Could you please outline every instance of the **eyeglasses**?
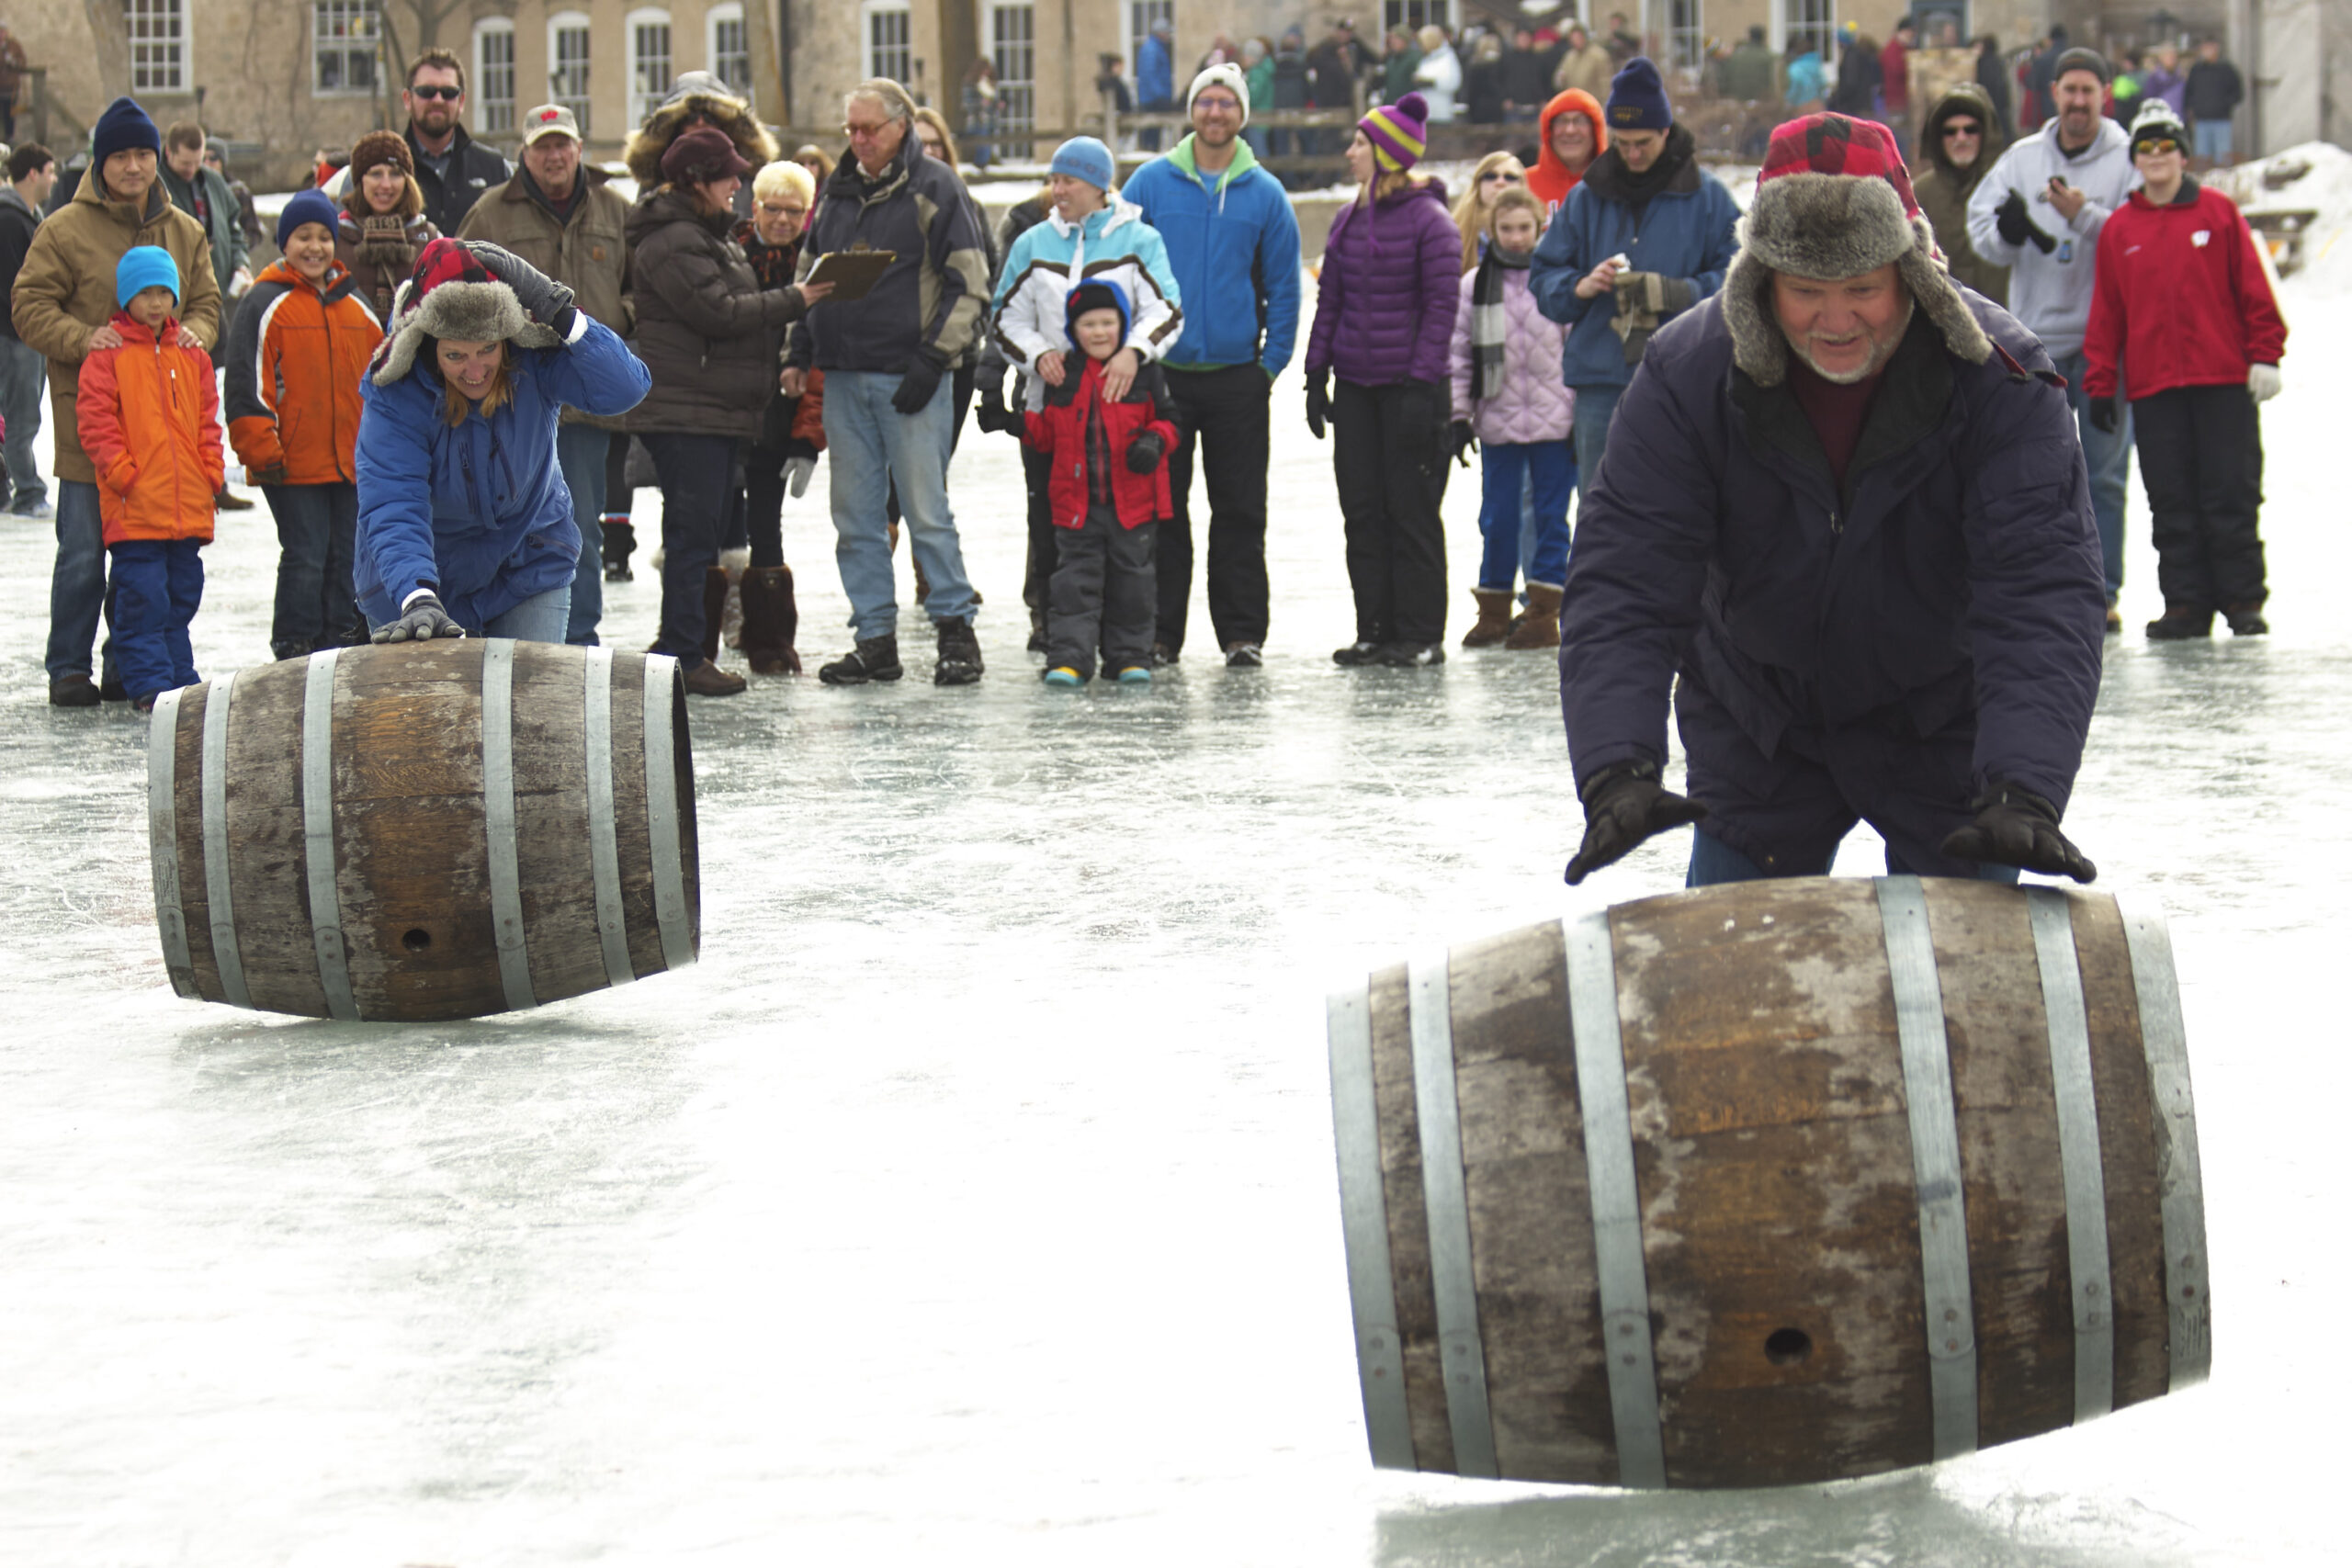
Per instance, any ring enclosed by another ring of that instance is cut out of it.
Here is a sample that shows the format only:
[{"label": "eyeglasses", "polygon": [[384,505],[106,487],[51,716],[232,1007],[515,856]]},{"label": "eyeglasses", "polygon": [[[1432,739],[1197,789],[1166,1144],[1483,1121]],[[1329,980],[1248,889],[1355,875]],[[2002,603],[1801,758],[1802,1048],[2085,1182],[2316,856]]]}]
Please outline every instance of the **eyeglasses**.
[{"label": "eyeglasses", "polygon": [[797,218],[805,217],[808,209],[805,205],[786,206],[763,201],[757,204],[760,211],[773,217],[791,216]]},{"label": "eyeglasses", "polygon": [[1480,176],[1482,183],[1500,183],[1516,184],[1524,183],[1524,175],[1503,170],[1492,170],[1487,172]]},{"label": "eyeglasses", "polygon": [[1973,122],[1957,122],[1947,124],[1942,130],[1943,139],[1949,140],[1960,137],[1980,138],[1983,134],[1981,126]]},{"label": "eyeglasses", "polygon": [[455,102],[463,96],[463,88],[456,85],[435,85],[411,86],[408,90],[413,97],[425,100],[437,99],[442,101]]},{"label": "eyeglasses", "polygon": [[880,136],[895,120],[886,119],[882,121],[870,123],[846,122],[842,128],[844,134],[854,141],[870,140]]},{"label": "eyeglasses", "polygon": [[2179,141],[2167,137],[2140,141],[2132,145],[2132,153],[2134,157],[2150,155],[2160,156],[2182,151]]}]

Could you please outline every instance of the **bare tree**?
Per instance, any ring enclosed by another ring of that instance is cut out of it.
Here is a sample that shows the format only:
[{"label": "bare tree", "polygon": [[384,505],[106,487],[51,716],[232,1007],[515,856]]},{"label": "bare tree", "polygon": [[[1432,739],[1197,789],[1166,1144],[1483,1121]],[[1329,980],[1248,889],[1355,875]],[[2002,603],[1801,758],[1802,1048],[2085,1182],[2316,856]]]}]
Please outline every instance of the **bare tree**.
[{"label": "bare tree", "polygon": [[773,0],[747,0],[744,9],[745,46],[751,62],[751,85],[755,116],[767,124],[784,124],[789,119],[787,97],[780,69],[779,53],[774,26]]},{"label": "bare tree", "polygon": [[83,0],[83,7],[93,39],[101,96],[108,102],[131,92],[131,58],[129,22],[124,0]]}]

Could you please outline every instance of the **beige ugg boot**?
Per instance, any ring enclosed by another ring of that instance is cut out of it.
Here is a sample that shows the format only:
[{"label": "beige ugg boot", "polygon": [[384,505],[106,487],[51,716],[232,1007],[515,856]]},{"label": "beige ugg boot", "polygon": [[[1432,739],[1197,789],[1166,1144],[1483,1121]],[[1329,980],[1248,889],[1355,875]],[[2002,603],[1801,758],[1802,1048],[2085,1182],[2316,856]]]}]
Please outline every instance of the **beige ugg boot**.
[{"label": "beige ugg boot", "polygon": [[1518,650],[1558,648],[1560,641],[1559,617],[1564,591],[1558,587],[1531,583],[1527,585],[1528,606],[1517,626],[1504,641],[1505,649]]},{"label": "beige ugg boot", "polygon": [[1462,639],[1462,646],[1466,649],[1489,647],[1503,643],[1511,630],[1512,593],[1508,590],[1473,589],[1472,592],[1478,608],[1477,620]]}]

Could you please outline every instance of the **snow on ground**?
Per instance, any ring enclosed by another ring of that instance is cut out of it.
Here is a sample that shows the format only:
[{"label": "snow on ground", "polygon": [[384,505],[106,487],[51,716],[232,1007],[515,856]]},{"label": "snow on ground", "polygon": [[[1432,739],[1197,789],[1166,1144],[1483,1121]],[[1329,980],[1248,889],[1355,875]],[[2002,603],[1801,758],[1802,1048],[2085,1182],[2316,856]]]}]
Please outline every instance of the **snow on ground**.
[{"label": "snow on ground", "polygon": [[[2216,1299],[2214,1382],[2072,1432],[1867,1483],[1751,1494],[1645,1496],[1374,1473],[1364,1457],[1331,1165],[1321,996],[1401,955],[1675,887],[1688,840],[1675,834],[1572,891],[1558,877],[1576,834],[1549,660],[1494,652],[1418,673],[1335,670],[1351,622],[1327,447],[1304,434],[1295,372],[1274,388],[1273,629],[1266,670],[1229,673],[1198,651],[1150,691],[1045,692],[1022,651],[1020,480],[1012,445],[968,432],[954,483],[992,669],[978,688],[935,691],[920,638],[902,686],[852,692],[764,679],[742,698],[694,702],[706,939],[697,968],[504,1020],[411,1028],[277,1020],[171,997],[149,906],[141,723],[122,708],[59,714],[41,697],[50,530],[1,521],[0,1007],[19,1022],[0,1039],[0,1562],[51,1568],[920,1563],[1277,1568],[2268,1568],[2343,1561],[2339,1413],[2352,1399],[2337,1330],[2352,1266],[2335,1239],[2348,1074],[2340,987],[2352,910],[2352,631],[2340,463],[2346,403],[2326,367],[2352,357],[2352,295],[2292,279],[2286,394],[2266,409],[2273,637],[2184,646],[2116,639],[2069,828],[2118,890],[2155,896],[2171,909],[2200,1111]],[[194,645],[209,674],[263,657],[275,545],[266,513],[224,519]],[[846,646],[826,514],[813,497],[786,513],[809,656]],[[1475,474],[1455,471],[1445,506],[1458,637],[1476,557]],[[2133,497],[2126,613],[2135,626],[2157,612],[2143,497]],[[658,586],[644,571],[610,597],[610,639],[636,645],[653,628]],[[1839,871],[1877,871],[1876,847],[1858,833]]]}]

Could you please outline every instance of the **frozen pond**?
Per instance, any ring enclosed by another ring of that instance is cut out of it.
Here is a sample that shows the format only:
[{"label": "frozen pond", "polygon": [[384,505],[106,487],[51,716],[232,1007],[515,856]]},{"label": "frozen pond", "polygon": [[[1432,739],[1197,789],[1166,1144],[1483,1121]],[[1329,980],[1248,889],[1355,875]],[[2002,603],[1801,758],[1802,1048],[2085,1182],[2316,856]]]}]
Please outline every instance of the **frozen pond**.
[{"label": "frozen pond", "polygon": [[[2213,1382],[2087,1427],[1939,1468],[1833,1488],[1651,1497],[1374,1473],[1364,1452],[1338,1218],[1322,1036],[1324,991],[1406,953],[1679,886],[1683,834],[1570,891],[1558,875],[1578,833],[1547,657],[1458,653],[1441,672],[1340,671],[1327,656],[1351,630],[1328,452],[1304,435],[1295,376],[1276,389],[1275,622],[1265,671],[1225,671],[1196,603],[1193,659],[1150,691],[1045,692],[1021,650],[1019,472],[1012,443],[970,433],[955,479],[992,671],[978,688],[934,691],[926,637],[896,689],[760,680],[746,697],[695,703],[705,937],[698,968],[513,1018],[417,1028],[277,1020],[173,998],[151,920],[141,719],[47,709],[39,673],[51,547],[46,525],[0,521],[1,837],[9,863],[0,949],[0,1562],[40,1568],[945,1563],[1343,1565],[2230,1564],[2341,1562],[2341,1304],[2351,1294],[2334,1156],[2352,1090],[2338,973],[2352,913],[2352,628],[2340,457],[2347,404],[2323,370],[2352,352],[2352,302],[2293,297],[2288,395],[2267,410],[2273,637],[2152,648],[2136,632],[2157,610],[2143,501],[2134,496],[2127,608],[2069,829],[2117,890],[2149,889],[2171,908],[2200,1111],[2217,1307]],[[225,517],[195,648],[208,675],[262,655],[276,541],[259,512]],[[828,525],[813,497],[786,513],[809,666],[847,646]],[[1447,504],[1456,638],[1476,559],[1475,474],[1457,470]],[[611,640],[650,637],[658,585],[645,570],[608,604]],[[1880,869],[1858,837],[1838,869]]]}]

